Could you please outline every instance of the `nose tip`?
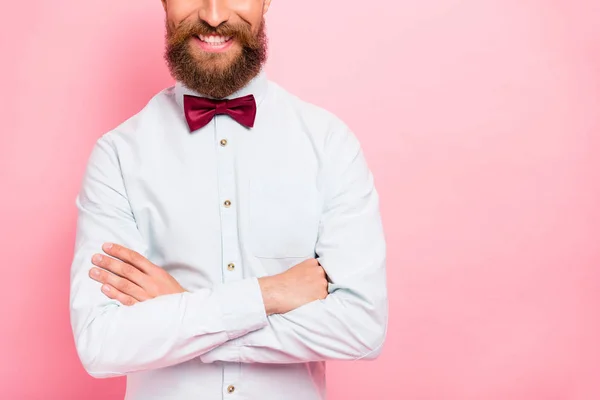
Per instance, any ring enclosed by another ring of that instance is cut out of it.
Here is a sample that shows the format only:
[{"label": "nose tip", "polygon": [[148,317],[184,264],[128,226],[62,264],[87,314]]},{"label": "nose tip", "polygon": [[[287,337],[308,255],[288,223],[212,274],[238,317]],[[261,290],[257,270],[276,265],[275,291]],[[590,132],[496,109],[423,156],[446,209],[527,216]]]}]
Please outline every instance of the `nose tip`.
[{"label": "nose tip", "polygon": [[201,8],[199,11],[199,17],[212,27],[216,28],[225,22],[229,20],[230,13],[227,7],[219,0],[211,0],[207,2],[206,6]]}]

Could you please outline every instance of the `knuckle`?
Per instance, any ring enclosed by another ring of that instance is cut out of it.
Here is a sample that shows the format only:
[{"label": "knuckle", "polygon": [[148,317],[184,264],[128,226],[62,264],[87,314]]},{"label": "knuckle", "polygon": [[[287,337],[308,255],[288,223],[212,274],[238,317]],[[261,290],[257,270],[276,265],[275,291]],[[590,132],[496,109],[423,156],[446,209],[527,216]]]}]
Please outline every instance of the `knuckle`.
[{"label": "knuckle", "polygon": [[103,256],[101,261],[100,266],[106,270],[112,270],[112,269],[114,266],[113,261],[115,260],[111,257],[107,256]]},{"label": "knuckle", "polygon": [[142,262],[142,257],[139,253],[134,251],[130,251],[129,254],[129,259],[134,263],[139,263],[141,260]]},{"label": "knuckle", "polygon": [[137,300],[142,302],[154,298],[154,296],[150,295],[148,292],[144,291],[137,296]]},{"label": "knuckle", "polygon": [[131,287],[130,283],[127,280],[123,279],[118,279],[115,285],[115,287],[119,290],[123,292],[129,292],[129,291]]},{"label": "knuckle", "polygon": [[124,263],[121,269],[121,271],[123,276],[131,277],[134,273],[135,268],[132,265]]},{"label": "knuckle", "polygon": [[116,253],[115,255],[118,259],[123,260],[127,259],[129,254],[128,251],[128,249],[122,246],[120,246],[116,249]]},{"label": "knuckle", "polygon": [[134,284],[127,280],[124,280],[123,287],[123,291],[127,293],[128,294],[133,294],[134,292],[135,287]]},{"label": "knuckle", "polygon": [[99,273],[97,277],[98,280],[103,283],[107,283],[108,281],[108,273],[104,270],[99,270]]}]

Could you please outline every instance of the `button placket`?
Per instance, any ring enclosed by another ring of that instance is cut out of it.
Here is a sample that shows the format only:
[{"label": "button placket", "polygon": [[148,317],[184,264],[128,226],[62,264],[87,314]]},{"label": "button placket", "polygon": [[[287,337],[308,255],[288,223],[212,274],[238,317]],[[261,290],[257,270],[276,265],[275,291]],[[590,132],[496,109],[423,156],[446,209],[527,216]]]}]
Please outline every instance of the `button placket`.
[{"label": "button placket", "polygon": [[[237,209],[238,209],[235,173],[235,159],[234,148],[231,144],[239,130],[239,124],[226,115],[215,115],[215,141],[218,172],[218,191],[220,198],[220,205],[219,209],[221,220],[221,247],[222,279],[223,283],[238,281],[242,278],[238,232]],[[223,389],[227,397],[235,398],[236,385],[240,377],[241,363],[228,363],[223,365]],[[229,138],[224,139],[225,133]]]}]

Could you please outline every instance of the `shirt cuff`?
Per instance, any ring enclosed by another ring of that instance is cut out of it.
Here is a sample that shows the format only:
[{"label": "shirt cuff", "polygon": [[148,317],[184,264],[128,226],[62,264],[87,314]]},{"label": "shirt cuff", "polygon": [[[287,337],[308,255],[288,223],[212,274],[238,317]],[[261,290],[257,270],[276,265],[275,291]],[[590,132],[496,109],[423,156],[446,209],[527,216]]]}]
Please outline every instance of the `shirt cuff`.
[{"label": "shirt cuff", "polygon": [[220,304],[223,317],[223,323],[229,339],[234,339],[250,332],[264,327],[268,325],[268,320],[260,286],[257,277],[253,277],[237,281],[221,284],[214,287],[214,291]]}]

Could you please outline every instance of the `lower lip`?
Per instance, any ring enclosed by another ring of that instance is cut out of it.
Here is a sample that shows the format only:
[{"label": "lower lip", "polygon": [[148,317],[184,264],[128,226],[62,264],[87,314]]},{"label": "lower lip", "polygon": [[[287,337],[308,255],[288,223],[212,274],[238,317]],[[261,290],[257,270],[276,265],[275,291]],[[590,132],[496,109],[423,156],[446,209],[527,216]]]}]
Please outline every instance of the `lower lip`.
[{"label": "lower lip", "polygon": [[224,44],[214,45],[210,44],[201,40],[197,37],[194,37],[194,38],[198,44],[201,49],[208,52],[215,52],[213,53],[223,52],[230,48],[232,45],[234,40],[231,38],[226,42],[222,43]]}]

